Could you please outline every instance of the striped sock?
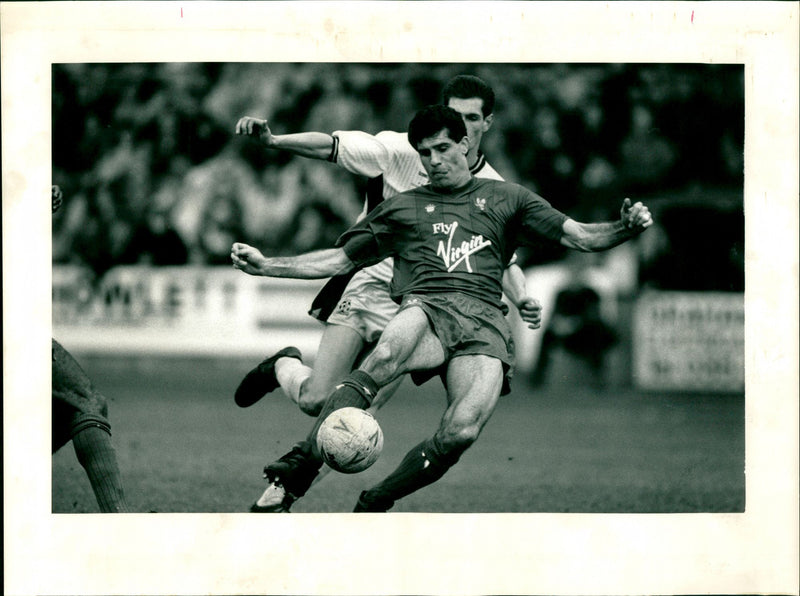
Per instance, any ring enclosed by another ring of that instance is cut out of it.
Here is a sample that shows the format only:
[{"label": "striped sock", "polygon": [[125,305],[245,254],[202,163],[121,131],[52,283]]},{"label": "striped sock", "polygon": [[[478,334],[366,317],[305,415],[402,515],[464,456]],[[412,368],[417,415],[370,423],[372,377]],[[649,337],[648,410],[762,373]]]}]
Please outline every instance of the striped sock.
[{"label": "striped sock", "polygon": [[97,500],[101,513],[129,512],[122,488],[120,474],[110,434],[99,426],[88,426],[76,434],[72,440],[78,460],[85,470]]}]

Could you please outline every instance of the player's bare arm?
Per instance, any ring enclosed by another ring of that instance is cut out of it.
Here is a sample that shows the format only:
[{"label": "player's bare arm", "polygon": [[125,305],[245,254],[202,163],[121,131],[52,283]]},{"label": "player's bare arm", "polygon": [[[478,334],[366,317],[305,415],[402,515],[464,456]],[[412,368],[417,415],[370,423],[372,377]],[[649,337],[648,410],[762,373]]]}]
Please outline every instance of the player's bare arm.
[{"label": "player's bare arm", "polygon": [[526,295],[523,299],[516,304],[519,313],[522,320],[528,324],[528,328],[533,329],[538,329],[541,327],[542,319],[542,307],[540,302],[535,298]]},{"label": "player's bare arm", "polygon": [[538,329],[541,325],[541,305],[538,300],[528,295],[525,275],[519,266],[515,264],[511,264],[505,270],[503,276],[503,291],[506,297],[517,309],[522,320],[526,323],[530,329]]},{"label": "player's bare arm", "polygon": [[632,204],[630,199],[626,198],[623,203],[620,213],[620,218],[617,222],[595,223],[580,223],[568,218],[564,223],[561,244],[569,248],[585,252],[595,252],[610,249],[642,233],[646,229],[652,225],[653,219],[647,207],[640,202]]},{"label": "player's bare arm", "polygon": [[341,248],[324,249],[290,257],[265,257],[258,249],[243,243],[233,243],[231,251],[231,257],[234,268],[255,276],[279,277],[301,279],[322,279],[349,272],[356,267]]},{"label": "player's bare arm", "polygon": [[249,136],[258,140],[268,148],[284,151],[307,158],[326,160],[330,157],[334,144],[334,140],[332,136],[326,133],[318,132],[307,132],[279,135],[275,135],[271,132],[267,120],[253,117],[246,116],[239,119],[235,129],[237,135]]}]

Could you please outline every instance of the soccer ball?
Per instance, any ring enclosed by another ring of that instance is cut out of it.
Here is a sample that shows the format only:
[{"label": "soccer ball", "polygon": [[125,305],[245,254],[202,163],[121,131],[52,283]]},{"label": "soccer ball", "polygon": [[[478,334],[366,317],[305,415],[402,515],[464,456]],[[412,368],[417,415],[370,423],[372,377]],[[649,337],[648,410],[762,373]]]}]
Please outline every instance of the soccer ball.
[{"label": "soccer ball", "polygon": [[324,461],[333,469],[339,472],[348,474],[360,472],[373,465],[380,455],[383,447],[383,432],[376,419],[367,411],[353,407],[345,407],[334,411],[324,420],[319,429],[317,437],[317,445]]}]

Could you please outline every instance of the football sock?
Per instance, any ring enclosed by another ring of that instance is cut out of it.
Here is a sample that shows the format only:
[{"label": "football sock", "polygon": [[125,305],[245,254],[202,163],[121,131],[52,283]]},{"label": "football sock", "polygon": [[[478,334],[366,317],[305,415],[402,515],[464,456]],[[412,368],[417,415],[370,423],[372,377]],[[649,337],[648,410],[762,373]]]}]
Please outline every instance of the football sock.
[{"label": "football sock", "polygon": [[378,391],[379,386],[368,373],[358,369],[353,371],[338,384],[336,388],[327,399],[308,437],[313,447],[315,457],[319,455],[316,446],[316,438],[317,432],[322,423],[329,414],[335,410],[346,407],[356,407],[362,409],[369,407]]},{"label": "football sock", "polygon": [[129,509],[123,493],[120,474],[110,434],[99,426],[89,426],[78,432],[72,439],[77,458],[87,474],[98,503],[101,513],[128,512]]},{"label": "football sock", "polygon": [[295,499],[304,495],[316,477],[322,464],[321,458],[314,456],[311,441],[305,440],[296,444],[291,450],[276,461],[265,467],[264,472],[270,483],[279,483],[285,488],[287,497],[290,501],[289,506]]},{"label": "football sock", "polygon": [[299,359],[292,357],[284,357],[278,359],[275,363],[274,368],[276,377],[279,384],[290,399],[295,403],[299,403],[300,396],[304,382],[312,375],[312,369],[302,363]]},{"label": "football sock", "polygon": [[392,473],[376,486],[362,493],[353,512],[369,512],[388,511],[396,501],[436,481],[444,475],[448,469],[456,463],[468,445],[445,452],[437,439],[433,437],[424,441],[409,451],[400,464]]}]

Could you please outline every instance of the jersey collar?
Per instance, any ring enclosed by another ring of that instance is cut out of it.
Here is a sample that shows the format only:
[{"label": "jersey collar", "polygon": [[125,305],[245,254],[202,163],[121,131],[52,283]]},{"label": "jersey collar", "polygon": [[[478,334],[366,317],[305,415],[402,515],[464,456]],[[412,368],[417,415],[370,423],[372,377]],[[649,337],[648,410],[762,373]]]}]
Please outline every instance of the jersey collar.
[{"label": "jersey collar", "polygon": [[479,149],[478,154],[478,158],[474,165],[471,166],[469,170],[473,176],[479,172],[486,164],[486,157]]}]

